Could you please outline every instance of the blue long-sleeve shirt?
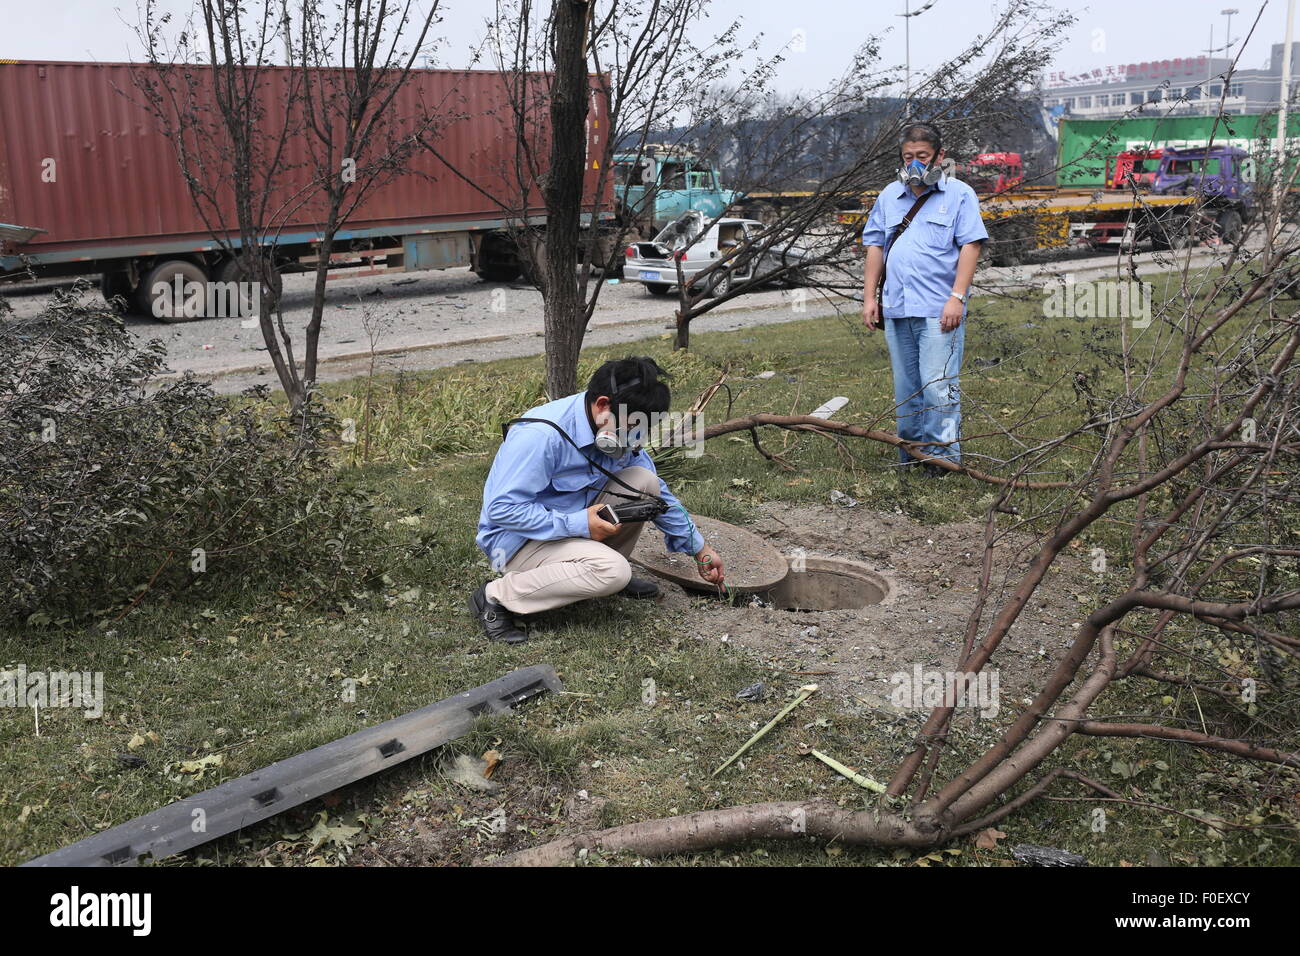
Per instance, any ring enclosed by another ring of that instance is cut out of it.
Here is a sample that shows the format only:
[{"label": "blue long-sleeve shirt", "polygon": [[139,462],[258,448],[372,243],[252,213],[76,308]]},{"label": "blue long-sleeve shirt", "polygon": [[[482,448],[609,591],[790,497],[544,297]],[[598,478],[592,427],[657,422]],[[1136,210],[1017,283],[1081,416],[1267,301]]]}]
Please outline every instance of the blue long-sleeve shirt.
[{"label": "blue long-sleeve shirt", "polygon": [[[887,250],[886,278],[882,295],[882,314],[885,319],[940,316],[953,290],[961,246],[989,238],[982,220],[978,198],[970,186],[956,179],[942,177],[931,189],[937,193],[926,201],[915,220]],[[904,183],[896,181],[881,189],[862,233],[862,245],[885,247],[895,228],[907,214],[917,198]]]},{"label": "blue long-sleeve shirt", "polygon": [[[573,439],[578,448],[570,444],[548,424],[523,422],[511,426],[487,476],[475,544],[486,554],[495,570],[501,570],[526,541],[590,537],[586,511],[609,479],[590,464],[594,461],[613,474],[626,467],[641,466],[657,474],[653,460],[644,450],[629,452],[616,459],[599,451],[585,405],[586,393],[580,393],[533,408],[522,417],[552,420]],[[664,533],[667,550],[695,554],[704,546],[704,540],[683,508],[661,478],[659,493],[670,509],[653,522]],[[614,490],[631,493],[614,484]]]}]

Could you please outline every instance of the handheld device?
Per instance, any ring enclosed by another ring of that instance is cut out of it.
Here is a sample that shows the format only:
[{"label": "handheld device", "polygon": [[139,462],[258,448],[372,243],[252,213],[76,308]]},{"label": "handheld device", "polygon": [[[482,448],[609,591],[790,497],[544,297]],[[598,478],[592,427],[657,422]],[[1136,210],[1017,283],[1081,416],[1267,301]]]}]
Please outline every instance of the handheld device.
[{"label": "handheld device", "polygon": [[665,513],[668,509],[666,502],[658,498],[647,498],[605,507],[615,513],[615,523],[642,522],[651,520]]},{"label": "handheld device", "polygon": [[612,505],[604,504],[597,511],[597,516],[603,520],[612,524],[634,523],[652,520],[668,510],[666,502],[656,498],[651,498]]}]

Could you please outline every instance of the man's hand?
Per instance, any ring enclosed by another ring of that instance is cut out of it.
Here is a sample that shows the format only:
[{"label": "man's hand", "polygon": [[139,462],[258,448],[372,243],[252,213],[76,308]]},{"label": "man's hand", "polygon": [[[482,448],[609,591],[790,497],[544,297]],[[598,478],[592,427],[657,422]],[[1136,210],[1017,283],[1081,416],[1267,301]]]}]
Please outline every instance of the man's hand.
[{"label": "man's hand", "polygon": [[964,304],[955,297],[950,296],[942,309],[940,327],[942,332],[947,333],[957,329],[963,320],[964,310]]},{"label": "man's hand", "polygon": [[603,541],[617,533],[620,529],[618,525],[607,521],[599,517],[597,512],[607,506],[603,504],[596,504],[586,508],[587,514],[589,537],[596,541]]},{"label": "man's hand", "polygon": [[873,295],[864,300],[863,313],[864,323],[869,330],[875,330],[880,325],[880,303]]},{"label": "man's hand", "polygon": [[722,558],[712,547],[705,545],[695,556],[699,576],[705,581],[711,584],[720,585],[724,582],[725,566]]}]

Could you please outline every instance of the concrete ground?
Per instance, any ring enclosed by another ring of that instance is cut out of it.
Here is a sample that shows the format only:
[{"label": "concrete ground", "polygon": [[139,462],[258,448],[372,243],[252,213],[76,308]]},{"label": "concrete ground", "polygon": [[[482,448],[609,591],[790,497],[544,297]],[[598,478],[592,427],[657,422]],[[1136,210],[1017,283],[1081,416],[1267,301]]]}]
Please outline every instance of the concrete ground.
[{"label": "concrete ground", "polygon": [[[466,268],[445,271],[343,278],[329,282],[320,345],[320,379],[326,382],[365,374],[374,352],[377,372],[409,371],[544,353],[542,298],[536,290],[521,283],[484,283]],[[127,319],[129,331],[141,340],[160,339],[166,344],[169,374],[189,372],[211,380],[220,392],[236,392],[256,382],[277,385],[258,327],[247,327],[239,318],[199,320],[174,324],[133,316]],[[695,321],[694,331],[732,330],[841,313],[856,320],[858,302],[820,289],[792,290],[768,288],[735,298]],[[584,344],[602,346],[669,333],[676,299],[650,295],[639,282],[618,281],[605,284]],[[1042,285],[1067,272],[1078,282],[1116,276],[1116,256],[1111,254],[1014,268],[982,268],[976,277],[976,294],[992,294]],[[301,351],[302,331],[309,317],[313,275],[289,275],[284,279],[284,313],[297,353]],[[49,300],[50,284],[26,289],[2,289],[18,316],[35,314]],[[1140,275],[1172,274],[1177,253],[1142,253],[1134,258]],[[1224,256],[1226,250],[1203,247],[1191,251],[1191,266],[1201,268]]]}]

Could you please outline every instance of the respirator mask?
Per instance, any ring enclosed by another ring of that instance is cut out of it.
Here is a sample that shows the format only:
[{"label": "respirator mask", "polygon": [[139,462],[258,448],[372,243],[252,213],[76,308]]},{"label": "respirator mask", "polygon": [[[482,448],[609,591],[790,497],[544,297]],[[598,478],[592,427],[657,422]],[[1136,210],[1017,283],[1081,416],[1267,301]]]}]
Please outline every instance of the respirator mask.
[{"label": "respirator mask", "polygon": [[[626,453],[638,451],[643,447],[647,423],[638,420],[646,418],[642,413],[629,414],[625,405],[620,407],[622,424],[617,424],[612,407],[604,424],[598,426],[595,436],[595,444],[598,450],[611,457],[620,457]],[[640,381],[635,379],[633,385]]]},{"label": "respirator mask", "polygon": [[907,186],[933,186],[943,174],[942,168],[934,163],[927,165],[916,159],[898,169],[898,179]]},{"label": "respirator mask", "polygon": [[609,395],[610,407],[603,422],[596,423],[595,444],[599,451],[611,457],[621,457],[629,452],[639,451],[643,446],[650,422],[643,412],[629,413],[626,404],[618,403],[619,414],[616,420],[614,409],[619,399],[631,389],[643,383],[640,377],[620,383],[611,372]]}]

